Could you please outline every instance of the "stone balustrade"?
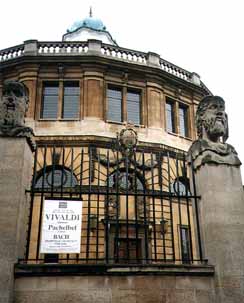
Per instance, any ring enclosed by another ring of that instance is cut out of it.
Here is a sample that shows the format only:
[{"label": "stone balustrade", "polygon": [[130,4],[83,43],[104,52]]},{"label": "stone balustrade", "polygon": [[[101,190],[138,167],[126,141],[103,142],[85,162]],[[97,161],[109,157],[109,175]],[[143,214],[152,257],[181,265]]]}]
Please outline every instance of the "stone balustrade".
[{"label": "stone balustrade", "polygon": [[159,68],[166,72],[186,81],[187,81],[199,86],[203,85],[199,77],[196,73],[192,73],[173,64],[163,59],[157,54],[150,52],[146,53],[128,49],[103,43],[97,40],[90,40],[83,42],[68,41],[54,42],[40,42],[36,40],[28,40],[23,44],[2,50],[0,50],[0,63],[14,59],[23,56],[43,56],[78,55],[89,55],[94,54],[101,56],[108,57],[112,59],[125,61],[137,64],[147,65],[153,67]]},{"label": "stone balustrade", "polygon": [[24,53],[24,44],[22,44],[13,47],[1,50],[0,51],[0,62],[16,58],[22,56]]},{"label": "stone balustrade", "polygon": [[162,69],[167,72],[176,76],[182,79],[187,81],[191,81],[192,79],[192,73],[181,68],[163,59],[160,59],[160,64]]},{"label": "stone balustrade", "polygon": [[122,60],[131,61],[131,62],[147,64],[147,53],[131,50],[128,49],[115,46],[106,44],[102,44],[101,51],[101,53],[105,56],[107,56]]},{"label": "stone balustrade", "polygon": [[87,53],[88,51],[88,43],[86,42],[72,42],[66,41],[68,42],[38,42],[38,54],[41,55],[47,54],[49,55],[53,55],[62,54],[60,55],[67,54],[77,54],[79,55],[83,53]]}]

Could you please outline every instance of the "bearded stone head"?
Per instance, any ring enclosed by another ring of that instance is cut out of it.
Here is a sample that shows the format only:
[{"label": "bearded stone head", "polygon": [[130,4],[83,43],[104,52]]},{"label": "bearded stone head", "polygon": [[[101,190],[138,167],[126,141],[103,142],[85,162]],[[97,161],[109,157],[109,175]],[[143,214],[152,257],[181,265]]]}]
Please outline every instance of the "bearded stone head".
[{"label": "bearded stone head", "polygon": [[36,147],[33,129],[25,125],[25,116],[28,109],[29,99],[29,93],[27,87],[23,83],[16,81],[6,81],[3,86],[2,96],[0,99],[0,136],[7,137],[25,137],[30,146],[32,151],[34,151]]},{"label": "bearded stone head", "polygon": [[225,101],[221,97],[217,96],[206,96],[200,101],[196,114],[196,119],[197,131],[199,138],[214,142],[221,142],[225,143],[228,138],[228,120],[227,115],[225,111]]},{"label": "bearded stone head", "polygon": [[24,120],[25,114],[28,108],[28,102],[29,100],[28,95],[28,91],[24,84],[16,81],[9,81],[4,83],[3,90],[3,95],[0,101],[0,124],[12,127],[19,126],[24,126]]}]

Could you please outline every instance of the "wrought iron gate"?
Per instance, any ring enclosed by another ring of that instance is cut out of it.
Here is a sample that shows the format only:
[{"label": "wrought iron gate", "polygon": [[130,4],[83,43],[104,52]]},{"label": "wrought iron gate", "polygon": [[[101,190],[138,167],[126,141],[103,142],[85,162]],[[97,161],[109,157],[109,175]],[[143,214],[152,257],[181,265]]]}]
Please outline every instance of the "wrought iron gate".
[{"label": "wrought iron gate", "polygon": [[[180,264],[184,263],[195,264],[202,262],[201,245],[197,207],[198,198],[195,191],[193,172],[187,165],[184,153],[164,147],[156,149],[145,147],[136,147],[135,142],[118,140],[108,144],[87,144],[70,146],[66,145],[39,145],[35,153],[34,169],[32,185],[30,192],[31,196],[30,213],[27,238],[26,257],[22,262],[37,264],[45,263],[86,264],[161,264],[169,263]],[[75,254],[40,254],[40,242],[42,234],[43,207],[45,199],[54,199],[78,201],[82,200],[82,219],[80,247],[80,252]],[[191,189],[189,179],[193,180]]]}]

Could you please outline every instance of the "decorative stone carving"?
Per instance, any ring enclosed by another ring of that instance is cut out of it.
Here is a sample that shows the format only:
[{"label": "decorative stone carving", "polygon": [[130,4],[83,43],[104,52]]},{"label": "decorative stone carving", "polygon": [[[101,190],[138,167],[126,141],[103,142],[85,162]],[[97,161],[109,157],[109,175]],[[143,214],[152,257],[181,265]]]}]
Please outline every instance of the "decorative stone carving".
[{"label": "decorative stone carving", "polygon": [[118,213],[118,217],[119,215],[120,210],[119,207],[119,203],[120,197],[115,195],[110,195],[108,198],[108,215],[110,219],[116,219],[117,215],[117,211]]},{"label": "decorative stone carving", "polygon": [[199,139],[194,142],[193,143],[188,153],[188,160],[192,161],[195,169],[206,163],[225,164],[233,166],[237,166],[242,165],[233,146],[225,142],[228,138],[228,120],[227,115],[225,111],[225,102],[221,97],[217,96],[206,96],[200,101],[196,114],[196,121],[197,131]]},{"label": "decorative stone carving", "polygon": [[118,136],[118,140],[120,145],[122,149],[122,152],[128,155],[132,155],[131,154],[136,147],[138,140],[137,134],[135,130],[133,130],[132,126],[129,124],[128,124],[125,129],[122,129]]},{"label": "decorative stone carving", "polygon": [[[120,133],[117,133],[117,138],[111,144],[112,149],[114,154],[107,156],[109,154],[100,154],[98,155],[96,149],[94,151],[94,158],[100,163],[105,166],[109,165],[109,167],[117,167],[124,163],[127,158],[129,166],[134,165],[134,167],[140,170],[150,170],[158,166],[160,160],[155,155],[151,155],[150,158],[142,159],[142,153],[139,159],[136,159],[136,150],[138,139],[137,132],[133,128],[133,124],[127,124],[126,127],[121,130]],[[117,151],[120,151],[122,155],[117,156]]]},{"label": "decorative stone carving", "polygon": [[28,91],[26,87],[22,83],[15,81],[7,81],[3,86],[3,94],[0,100],[0,136],[13,137],[26,137],[33,151],[35,149],[35,145],[33,137],[33,130],[29,127],[25,127],[25,115],[27,111],[29,102]]},{"label": "decorative stone carving", "polygon": [[138,218],[140,219],[144,219],[146,216],[147,221],[150,220],[150,211],[148,198],[146,198],[142,196],[138,196],[137,199],[137,208]]}]

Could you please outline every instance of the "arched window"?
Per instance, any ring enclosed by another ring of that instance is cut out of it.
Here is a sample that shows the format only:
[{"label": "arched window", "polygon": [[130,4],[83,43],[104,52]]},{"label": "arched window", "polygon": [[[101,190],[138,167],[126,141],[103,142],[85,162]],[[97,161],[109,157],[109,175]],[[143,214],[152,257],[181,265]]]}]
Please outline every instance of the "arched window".
[{"label": "arched window", "polygon": [[139,174],[132,170],[129,170],[128,173],[124,170],[117,170],[119,171],[114,171],[109,177],[109,187],[116,189],[118,188],[119,191],[138,191],[143,190],[144,186],[142,179],[142,178]]},{"label": "arched window", "polygon": [[65,187],[65,188],[72,187],[76,186],[78,184],[75,176],[69,169],[64,167],[60,165],[55,165],[55,167],[51,166],[47,166],[45,169],[45,174],[43,168],[37,175],[36,183],[35,184],[35,188],[50,188],[53,186],[54,188]]},{"label": "arched window", "polygon": [[191,194],[190,192],[189,179],[183,176],[180,176],[173,181],[170,186],[171,192],[173,194],[183,196],[189,195]]}]

